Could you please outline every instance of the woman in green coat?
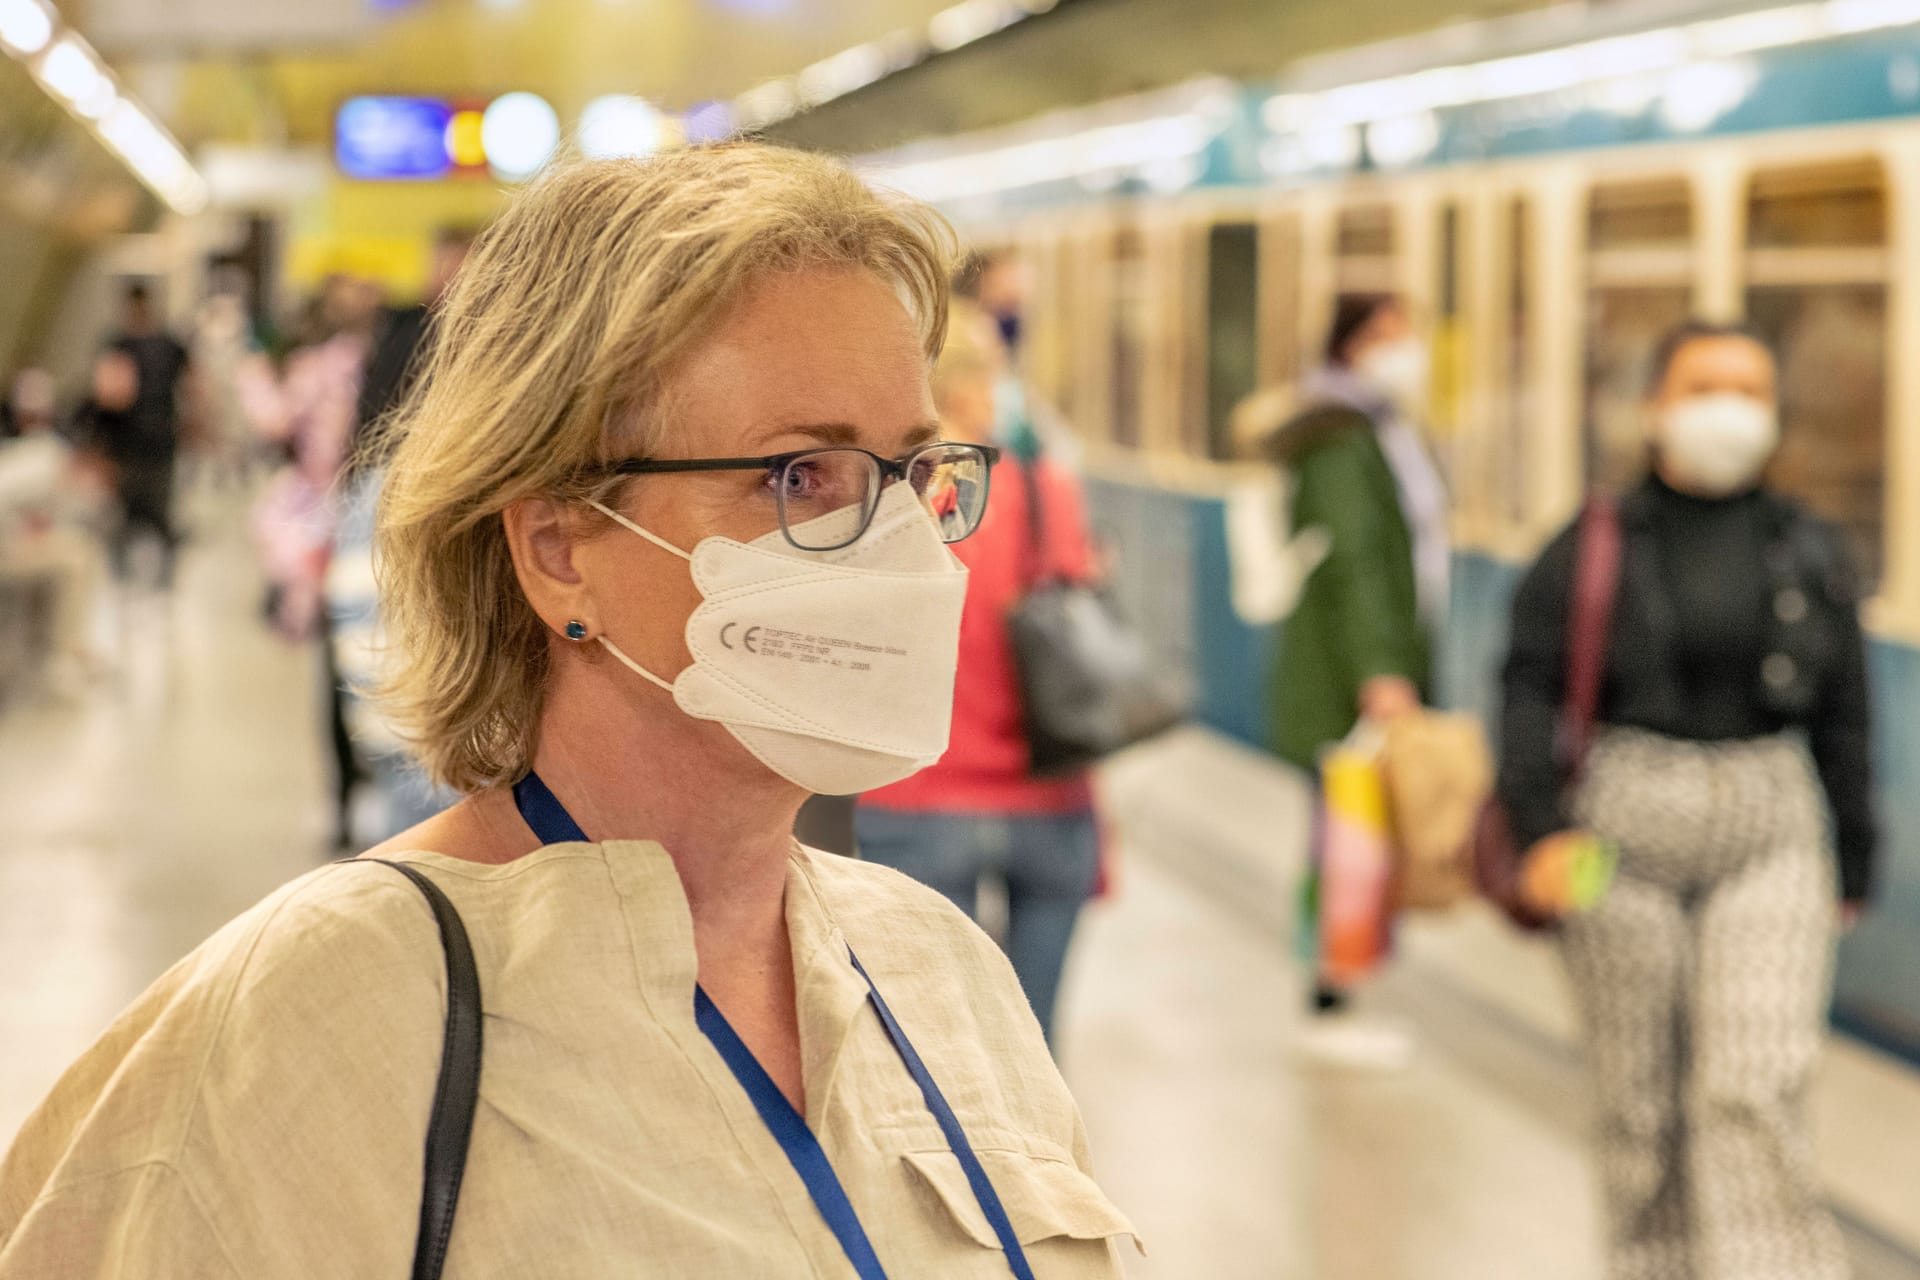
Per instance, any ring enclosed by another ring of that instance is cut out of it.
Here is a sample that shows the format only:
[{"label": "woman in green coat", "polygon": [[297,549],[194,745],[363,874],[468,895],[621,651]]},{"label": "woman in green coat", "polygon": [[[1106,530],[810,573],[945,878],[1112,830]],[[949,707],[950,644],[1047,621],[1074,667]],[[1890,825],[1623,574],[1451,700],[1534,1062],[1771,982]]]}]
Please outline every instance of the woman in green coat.
[{"label": "woman in green coat", "polygon": [[[1419,708],[1430,685],[1433,645],[1445,612],[1449,556],[1446,494],[1439,472],[1409,417],[1425,399],[1428,360],[1403,302],[1389,295],[1342,297],[1329,332],[1325,365],[1303,382],[1304,408],[1272,438],[1273,457],[1290,475],[1293,534],[1316,528],[1325,539],[1326,554],[1307,579],[1296,608],[1282,626],[1271,690],[1272,742],[1279,755],[1304,770],[1315,771],[1322,751],[1348,736],[1362,717],[1382,723]],[[1322,981],[1314,992],[1316,1010],[1339,1010],[1345,995]]]}]

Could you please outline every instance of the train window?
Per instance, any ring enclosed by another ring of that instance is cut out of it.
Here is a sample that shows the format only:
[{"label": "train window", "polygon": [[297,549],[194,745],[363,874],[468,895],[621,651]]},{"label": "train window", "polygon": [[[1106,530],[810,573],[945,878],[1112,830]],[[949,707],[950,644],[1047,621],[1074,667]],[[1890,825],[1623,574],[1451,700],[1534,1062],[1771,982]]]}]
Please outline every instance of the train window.
[{"label": "train window", "polygon": [[1883,177],[1874,163],[1854,163],[1758,174],[1750,190],[1747,316],[1772,346],[1779,361],[1783,439],[1770,477],[1775,484],[1846,529],[1867,581],[1878,582],[1882,552],[1887,394],[1887,195]]},{"label": "train window", "polygon": [[1663,334],[1692,315],[1694,283],[1692,195],[1687,181],[1673,178],[1596,187],[1589,208],[1589,277],[1583,423],[1583,457],[1588,486],[1617,492],[1635,483],[1644,470],[1645,445],[1644,400],[1650,355]]},{"label": "train window", "polygon": [[1753,248],[1820,246],[1881,246],[1886,240],[1886,190],[1877,162],[1862,161],[1758,174],[1751,187],[1748,212],[1749,244]]},{"label": "train window", "polygon": [[1385,205],[1363,205],[1346,208],[1338,216],[1335,233],[1337,287],[1342,294],[1390,292],[1396,287],[1393,269],[1396,244],[1392,207]]},{"label": "train window", "polygon": [[1208,456],[1217,459],[1232,458],[1235,448],[1230,425],[1233,408],[1255,389],[1259,362],[1259,247],[1256,227],[1250,224],[1223,224],[1210,227],[1207,243],[1206,414]]},{"label": "train window", "polygon": [[1336,233],[1336,253],[1342,258],[1390,256],[1394,249],[1392,210],[1386,205],[1349,207],[1339,214]]},{"label": "train window", "polygon": [[1149,347],[1152,302],[1144,240],[1137,227],[1124,226],[1114,238],[1110,262],[1112,287],[1110,437],[1112,443],[1131,448],[1142,444],[1142,384]]},{"label": "train window", "polygon": [[1688,245],[1692,236],[1692,204],[1687,182],[1677,179],[1607,185],[1594,190],[1589,213],[1589,247],[1596,252],[1625,247]]}]

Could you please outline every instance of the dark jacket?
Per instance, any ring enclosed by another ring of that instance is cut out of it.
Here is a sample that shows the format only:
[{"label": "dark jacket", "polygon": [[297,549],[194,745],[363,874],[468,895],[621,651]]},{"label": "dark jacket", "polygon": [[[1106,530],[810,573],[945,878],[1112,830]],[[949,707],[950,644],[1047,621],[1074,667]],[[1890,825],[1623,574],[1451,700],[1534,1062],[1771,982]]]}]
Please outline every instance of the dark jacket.
[{"label": "dark jacket", "polygon": [[367,434],[380,420],[400,405],[418,379],[431,345],[431,309],[425,304],[388,309],[363,374],[353,439],[348,458],[350,467],[359,460],[359,447]]},{"label": "dark jacket", "polygon": [[[1727,565],[1728,593],[1752,595],[1755,633],[1716,678],[1716,699],[1736,702],[1702,712],[1679,655],[1676,603],[1662,564],[1661,506],[1672,494],[1652,480],[1620,501],[1624,553],[1599,714],[1602,724],[1643,728],[1670,736],[1707,740],[1797,730],[1805,733],[1832,812],[1841,897],[1863,901],[1871,886],[1877,832],[1872,808],[1868,686],[1855,576],[1840,533],[1786,498],[1762,491],[1751,496],[1752,569]],[[1505,664],[1499,790],[1521,848],[1570,825],[1555,744],[1567,655],[1567,630],[1578,535],[1576,521],[1554,539],[1524,578],[1514,597],[1510,648]]]},{"label": "dark jacket", "polygon": [[1271,456],[1293,476],[1292,531],[1318,527],[1330,537],[1327,556],[1308,578],[1296,608],[1282,626],[1270,693],[1273,747],[1281,757],[1304,768],[1313,768],[1321,749],[1348,736],[1358,719],[1360,687],[1373,676],[1397,674],[1425,691],[1430,677],[1431,639],[1419,616],[1412,536],[1401,507],[1398,486],[1369,418],[1355,409],[1331,406],[1306,410],[1275,435]]}]

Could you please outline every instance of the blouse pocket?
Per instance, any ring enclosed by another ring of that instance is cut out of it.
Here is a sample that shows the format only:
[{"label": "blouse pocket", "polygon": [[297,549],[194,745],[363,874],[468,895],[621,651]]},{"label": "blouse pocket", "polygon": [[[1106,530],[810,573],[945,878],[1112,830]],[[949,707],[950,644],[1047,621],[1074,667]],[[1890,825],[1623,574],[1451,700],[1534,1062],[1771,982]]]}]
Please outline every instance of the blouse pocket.
[{"label": "blouse pocket", "polygon": [[[1023,1246],[1061,1237],[1079,1240],[1101,1240],[1126,1235],[1144,1256],[1145,1250],[1133,1226],[1091,1178],[1070,1162],[1002,1149],[977,1149],[975,1153],[1000,1199],[1017,1239]],[[1000,1242],[977,1199],[958,1158],[949,1149],[908,1152],[902,1157],[908,1166],[936,1195],[965,1234],[982,1246],[998,1249]]]}]

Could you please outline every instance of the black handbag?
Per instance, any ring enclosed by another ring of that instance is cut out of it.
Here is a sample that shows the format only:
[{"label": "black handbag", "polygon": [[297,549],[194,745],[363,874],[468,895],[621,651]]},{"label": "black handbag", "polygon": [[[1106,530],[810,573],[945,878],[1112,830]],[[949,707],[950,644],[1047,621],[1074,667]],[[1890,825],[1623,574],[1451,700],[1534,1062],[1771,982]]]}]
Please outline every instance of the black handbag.
[{"label": "black handbag", "polygon": [[1187,716],[1184,703],[1141,637],[1103,589],[1069,580],[1047,570],[1045,551],[1045,514],[1038,466],[1023,457],[1021,465],[1026,497],[1026,591],[1006,617],[1018,678],[1030,772],[1037,777],[1068,775],[1180,723]]},{"label": "black handbag", "polygon": [[481,996],[473,951],[456,908],[427,876],[408,866],[380,859],[363,859],[386,865],[406,876],[428,900],[437,921],[445,954],[448,997],[441,1066],[433,1102],[425,1149],[423,1194],[411,1278],[415,1280],[439,1280],[444,1266],[467,1156],[477,1098],[482,1055]]}]

